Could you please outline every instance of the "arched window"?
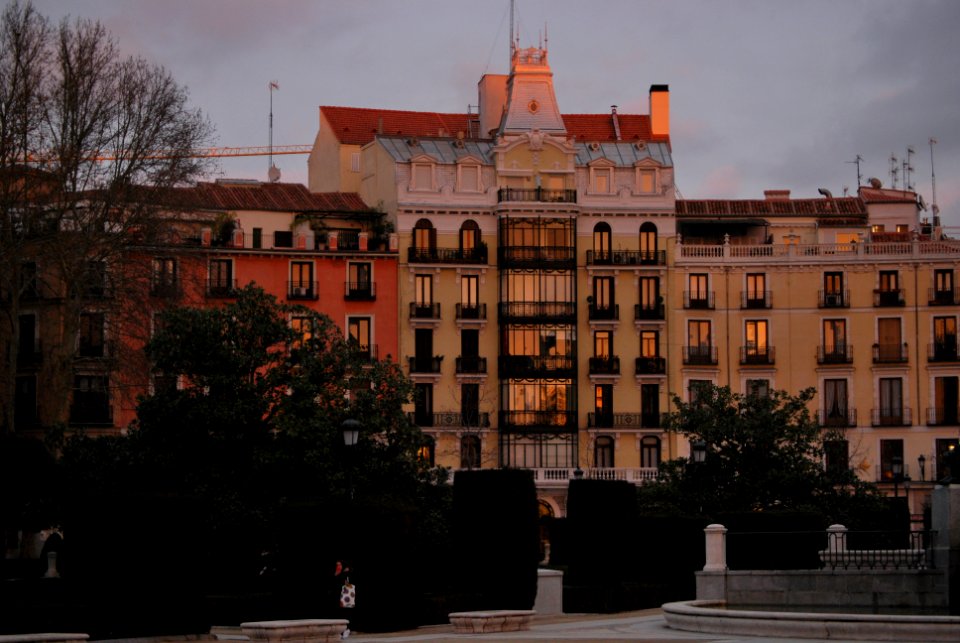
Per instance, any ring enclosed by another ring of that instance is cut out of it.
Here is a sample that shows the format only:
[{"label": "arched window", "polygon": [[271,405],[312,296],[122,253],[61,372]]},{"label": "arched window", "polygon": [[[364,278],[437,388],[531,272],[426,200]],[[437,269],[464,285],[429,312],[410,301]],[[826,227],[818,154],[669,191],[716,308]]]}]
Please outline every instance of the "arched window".
[{"label": "arched window", "polygon": [[595,441],[595,457],[594,466],[598,468],[612,468],[614,465],[614,441],[612,437],[608,436],[598,436]]},{"label": "arched window", "polygon": [[593,240],[594,262],[599,263],[611,262],[611,229],[608,223],[604,222],[600,222],[595,226],[593,234]]},{"label": "arched window", "polygon": [[657,252],[657,230],[656,225],[650,222],[645,222],[640,227],[640,241],[641,263],[658,263]]},{"label": "arched window", "polygon": [[419,219],[415,225],[414,230],[414,245],[415,253],[418,257],[429,258],[435,253],[436,245],[436,231],[431,222],[427,219]]},{"label": "arched window", "polygon": [[480,232],[478,224],[475,221],[469,220],[462,225],[460,231],[460,250],[464,258],[472,258],[476,253],[480,244]]},{"label": "arched window", "polygon": [[476,469],[481,467],[481,441],[479,436],[475,435],[466,435],[461,438],[460,447],[460,469]]},{"label": "arched window", "polygon": [[640,451],[641,449],[641,468],[657,468],[661,458],[661,440],[655,436],[644,436],[641,440]]}]

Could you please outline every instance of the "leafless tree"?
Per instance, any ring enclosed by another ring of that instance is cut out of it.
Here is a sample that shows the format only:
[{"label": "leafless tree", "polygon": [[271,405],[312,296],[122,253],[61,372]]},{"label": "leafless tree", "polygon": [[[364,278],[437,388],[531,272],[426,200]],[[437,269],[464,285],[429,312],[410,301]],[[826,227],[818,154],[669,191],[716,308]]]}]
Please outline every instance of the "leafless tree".
[{"label": "leafless tree", "polygon": [[19,319],[26,296],[38,301],[44,343],[38,386],[43,393],[41,423],[49,426],[67,420],[81,316],[94,303],[97,310],[119,319],[119,303],[130,301],[127,295],[142,291],[150,270],[132,259],[162,241],[170,204],[162,203],[170,188],[191,182],[208,170],[209,161],[191,156],[191,151],[210,144],[212,127],[199,111],[189,108],[187,89],[177,84],[166,70],[138,58],[121,58],[116,42],[99,22],[77,19],[53,26],[28,3],[14,2],[8,5],[0,20],[0,296],[3,312],[0,321],[0,427],[8,433],[14,430],[14,398],[19,347],[26,345],[19,336]]}]

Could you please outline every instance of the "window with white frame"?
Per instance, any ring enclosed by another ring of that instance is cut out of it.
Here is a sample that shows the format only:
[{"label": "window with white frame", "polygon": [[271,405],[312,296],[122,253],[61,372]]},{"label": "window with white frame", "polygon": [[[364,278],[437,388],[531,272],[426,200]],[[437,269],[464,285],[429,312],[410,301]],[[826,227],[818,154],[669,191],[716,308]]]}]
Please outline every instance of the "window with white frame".
[{"label": "window with white frame", "polygon": [[421,191],[430,191],[434,190],[433,179],[433,164],[427,163],[414,163],[412,167],[412,177],[413,179],[411,189]]},{"label": "window with white frame", "polygon": [[591,191],[596,194],[608,194],[612,192],[613,184],[613,169],[609,167],[595,167],[590,169],[591,175]]},{"label": "window with white frame", "polygon": [[650,168],[646,169],[638,169],[637,174],[637,182],[638,192],[644,194],[652,194],[657,192],[657,170]]},{"label": "window with white frame", "polygon": [[457,175],[458,180],[457,185],[457,190],[461,192],[481,192],[481,183],[480,176],[481,166],[472,164],[459,164]]}]

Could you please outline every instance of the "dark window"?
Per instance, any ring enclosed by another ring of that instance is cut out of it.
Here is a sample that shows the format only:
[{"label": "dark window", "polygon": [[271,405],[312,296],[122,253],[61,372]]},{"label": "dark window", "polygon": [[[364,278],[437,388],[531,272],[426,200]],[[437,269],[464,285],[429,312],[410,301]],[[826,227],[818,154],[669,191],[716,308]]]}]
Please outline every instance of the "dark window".
[{"label": "dark window", "polygon": [[659,384],[641,384],[641,425],[645,428],[655,428],[660,426]]},{"label": "dark window", "polygon": [[475,383],[463,383],[461,386],[461,411],[462,425],[470,427],[480,427],[479,399],[479,384]]},{"label": "dark window", "polygon": [[433,426],[433,388],[432,384],[417,383],[415,387],[414,406],[415,404],[414,417],[414,421],[418,426],[425,427]]},{"label": "dark window", "polygon": [[594,466],[598,468],[614,468],[614,439],[609,436],[598,436],[595,441],[595,445]]},{"label": "dark window", "polygon": [[641,440],[641,467],[646,468],[658,468],[661,458],[661,443],[660,439],[654,436],[644,436]]},{"label": "dark window", "polygon": [[827,472],[832,475],[837,476],[841,475],[849,470],[849,445],[847,440],[832,439],[824,441],[825,467]]},{"label": "dark window", "polygon": [[32,375],[25,376],[17,376],[15,383],[14,421],[17,426],[21,428],[26,428],[31,427],[37,424],[37,389],[36,376]]},{"label": "dark window", "polygon": [[293,248],[293,232],[289,230],[278,230],[274,232],[274,248]]},{"label": "dark window", "polygon": [[104,313],[84,313],[80,315],[80,321],[78,351],[79,356],[84,357],[103,357],[105,353],[104,349],[105,345],[104,340]]},{"label": "dark window", "polygon": [[481,440],[479,436],[473,435],[469,435],[461,437],[460,448],[460,468],[465,469],[471,469],[480,468],[481,464]]},{"label": "dark window", "polygon": [[900,458],[901,463],[903,456],[903,441],[899,439],[887,439],[880,441],[880,446],[881,466],[880,477],[882,481],[894,481],[893,464],[894,458]]},{"label": "dark window", "polygon": [[104,376],[94,376],[82,375],[75,377],[74,383],[73,398],[70,414],[70,422],[81,424],[106,424],[112,421],[109,403],[109,391],[108,378]]}]

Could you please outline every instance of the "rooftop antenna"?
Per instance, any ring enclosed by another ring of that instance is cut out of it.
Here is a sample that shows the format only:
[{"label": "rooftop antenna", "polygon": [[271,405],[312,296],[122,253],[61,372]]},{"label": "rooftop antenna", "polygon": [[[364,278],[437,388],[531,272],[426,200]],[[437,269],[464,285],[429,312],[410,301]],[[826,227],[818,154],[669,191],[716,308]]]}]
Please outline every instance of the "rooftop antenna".
[{"label": "rooftop antenna", "polygon": [[278,81],[274,80],[269,82],[270,103],[269,120],[269,135],[268,139],[269,149],[269,157],[268,178],[270,182],[277,182],[280,178],[280,170],[274,165],[273,158],[273,101],[272,99],[274,90],[279,90],[279,85]]},{"label": "rooftop antenna", "polygon": [[903,162],[903,171],[904,189],[907,191],[911,191],[915,188],[912,183],[912,174],[914,170],[912,163],[912,157],[915,152],[913,146],[908,146],[906,149],[906,158]]},{"label": "rooftop antenna", "polygon": [[515,35],[514,23],[515,9],[515,0],[510,0],[510,43],[509,45],[510,49],[509,53],[510,57],[509,65],[512,67],[515,50],[515,43],[514,39]]},{"label": "rooftop antenna", "polygon": [[931,209],[933,213],[934,223],[935,226],[939,225],[939,208],[937,202],[936,188],[934,164],[934,145],[938,144],[935,138],[931,137],[929,141],[931,161],[931,172],[932,194],[932,204]]},{"label": "rooftop antenna", "polygon": [[861,162],[865,159],[858,153],[853,161],[847,161],[847,163],[851,163],[856,165],[857,171],[857,184],[858,188],[862,185]]},{"label": "rooftop antenna", "polygon": [[889,161],[890,165],[891,187],[893,189],[897,189],[898,185],[899,167],[899,161],[895,155],[891,154]]}]

